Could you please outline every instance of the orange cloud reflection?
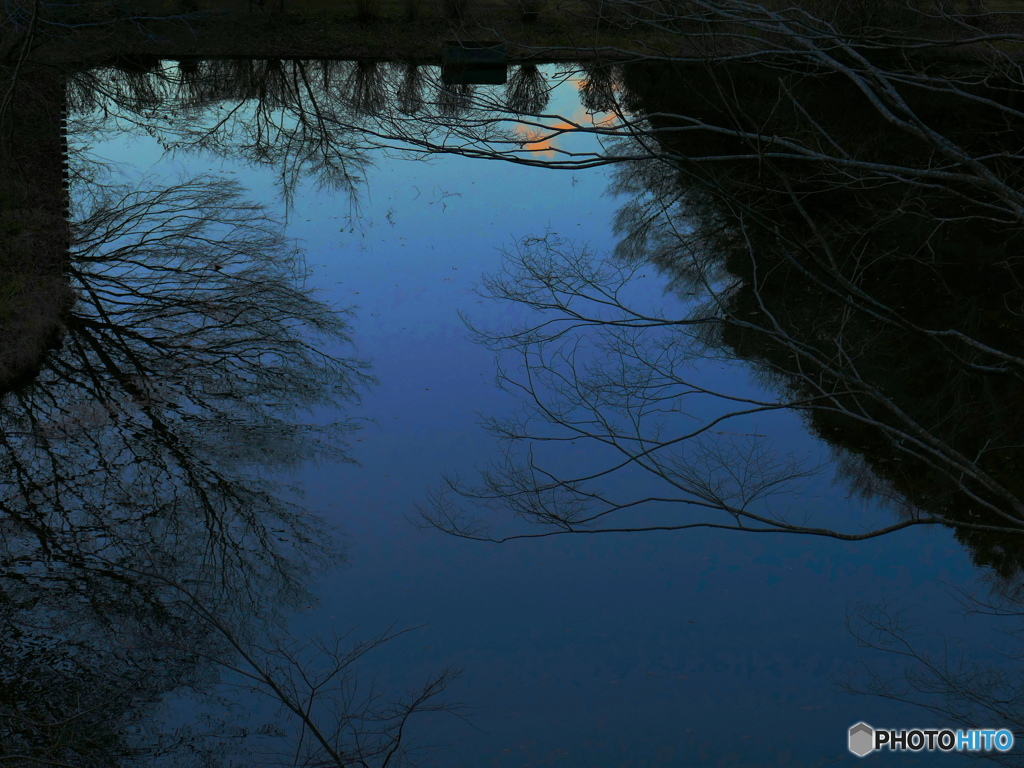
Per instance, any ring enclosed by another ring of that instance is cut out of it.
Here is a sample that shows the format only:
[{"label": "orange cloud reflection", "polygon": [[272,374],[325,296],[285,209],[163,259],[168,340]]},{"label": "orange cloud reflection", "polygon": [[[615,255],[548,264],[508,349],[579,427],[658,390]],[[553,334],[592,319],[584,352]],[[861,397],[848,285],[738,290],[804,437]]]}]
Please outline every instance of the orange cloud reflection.
[{"label": "orange cloud reflection", "polygon": [[[525,139],[522,149],[548,159],[553,159],[556,154],[554,147],[554,143],[557,137],[548,138],[538,141],[527,141],[541,132],[534,127],[517,124],[514,129],[515,133]],[[552,131],[562,129],[575,130],[573,125],[567,122],[556,122],[543,131],[546,135]]]},{"label": "orange cloud reflection", "polygon": [[[522,150],[547,159],[552,159],[556,156],[557,141],[567,134],[549,135],[555,131],[563,130],[569,133],[584,130],[588,127],[606,124],[615,120],[615,116],[610,113],[588,113],[583,106],[579,104],[569,119],[571,122],[557,121],[540,129],[534,126],[528,126],[517,124],[514,128],[514,132],[525,140]],[[549,136],[545,139],[530,141],[538,136]]]}]

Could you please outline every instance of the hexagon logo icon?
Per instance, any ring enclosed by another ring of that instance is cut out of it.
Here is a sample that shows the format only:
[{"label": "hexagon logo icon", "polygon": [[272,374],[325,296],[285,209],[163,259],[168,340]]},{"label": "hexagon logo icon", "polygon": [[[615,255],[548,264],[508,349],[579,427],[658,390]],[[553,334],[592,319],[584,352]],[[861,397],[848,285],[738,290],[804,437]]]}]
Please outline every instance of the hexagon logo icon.
[{"label": "hexagon logo icon", "polygon": [[848,747],[850,752],[859,757],[863,757],[874,750],[874,731],[872,727],[863,722],[860,722],[850,728]]}]

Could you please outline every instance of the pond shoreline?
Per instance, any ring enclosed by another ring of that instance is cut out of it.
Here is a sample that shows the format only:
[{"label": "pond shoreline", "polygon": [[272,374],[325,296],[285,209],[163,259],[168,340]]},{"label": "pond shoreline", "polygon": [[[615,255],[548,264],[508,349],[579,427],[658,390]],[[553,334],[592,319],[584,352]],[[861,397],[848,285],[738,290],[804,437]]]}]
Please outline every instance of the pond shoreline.
[{"label": "pond shoreline", "polygon": [[[721,40],[698,33],[663,36],[636,27],[621,29],[587,29],[569,14],[529,24],[515,19],[495,18],[483,23],[456,25],[442,19],[385,19],[365,23],[335,14],[295,11],[284,14],[228,14],[191,20],[165,20],[85,30],[40,46],[33,54],[34,61],[45,66],[88,66],[129,55],[175,59],[192,58],[385,59],[427,64],[440,63],[441,47],[451,40],[497,40],[507,45],[510,62],[550,63],[599,61],[660,60],[696,61],[714,56],[759,55],[754,47],[733,51],[721,45]],[[994,54],[982,45],[936,39],[934,48],[891,48],[901,56],[921,61],[982,65]],[[1015,59],[1024,57],[1024,50],[1002,51]],[[763,54],[779,49],[766,39]],[[1013,34],[1017,29],[993,30]]]}]

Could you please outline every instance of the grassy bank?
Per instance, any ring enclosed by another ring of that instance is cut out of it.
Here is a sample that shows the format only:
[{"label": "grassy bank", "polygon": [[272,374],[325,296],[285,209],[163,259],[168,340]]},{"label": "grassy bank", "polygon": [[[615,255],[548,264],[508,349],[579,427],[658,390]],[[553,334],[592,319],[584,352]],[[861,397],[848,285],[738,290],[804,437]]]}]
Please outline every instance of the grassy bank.
[{"label": "grassy bank", "polygon": [[[555,61],[675,56],[698,57],[713,51],[719,55],[738,45],[745,50],[758,45],[761,32],[746,30],[741,38],[729,38],[730,28],[716,27],[722,34],[712,35],[698,23],[682,23],[663,30],[627,15],[605,0],[259,0],[117,0],[116,13],[136,18],[86,27],[48,39],[44,37],[32,57],[45,64],[96,62],[127,54],[167,57],[336,58],[367,57],[437,62],[443,43],[453,40],[505,41],[513,59]],[[993,0],[984,23],[987,32],[1024,34],[1024,19],[1004,12],[1024,12],[1024,0]],[[955,24],[931,21],[920,15],[930,26],[925,37],[946,42],[959,33]],[[941,48],[940,54],[951,59],[983,55],[985,46],[953,46]],[[994,45],[1005,52],[1024,52],[1018,42],[1004,41]],[[825,12],[832,0],[812,0],[825,18],[840,18]],[[765,33],[762,44],[770,48],[774,42],[770,33]],[[876,16],[868,15],[865,23],[874,23]]]},{"label": "grassy bank", "polygon": [[537,0],[488,0],[465,11],[464,17],[439,2],[457,5],[466,0],[359,0],[333,5],[316,0],[290,2],[283,11],[268,5],[275,0],[265,0],[267,6],[250,11],[246,3],[194,10],[177,17],[169,2],[144,9],[147,14],[166,17],[138,23],[120,22],[104,28],[86,29],[43,45],[34,53],[37,60],[53,64],[101,60],[116,55],[139,53],[157,56],[327,58],[367,57],[426,61],[439,60],[442,44],[452,40],[502,40],[510,43],[510,54],[517,59],[572,60],[591,57],[597,49],[605,49],[605,56],[616,56],[612,48],[653,43],[653,36],[633,35],[624,40],[622,30],[590,28],[580,22],[587,12],[586,5],[538,10],[534,21],[528,9],[540,7]]}]

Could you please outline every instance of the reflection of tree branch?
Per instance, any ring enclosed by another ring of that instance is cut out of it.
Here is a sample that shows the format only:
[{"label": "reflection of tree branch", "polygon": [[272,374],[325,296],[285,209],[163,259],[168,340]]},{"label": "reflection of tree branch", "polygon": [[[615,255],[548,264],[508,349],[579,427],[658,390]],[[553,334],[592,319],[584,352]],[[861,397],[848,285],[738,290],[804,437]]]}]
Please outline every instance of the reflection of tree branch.
[{"label": "reflection of tree branch", "polygon": [[359,694],[353,667],[365,655],[410,630],[388,631],[374,638],[347,645],[347,635],[329,641],[317,640],[303,646],[279,645],[271,648],[253,647],[241,639],[237,631],[205,607],[200,597],[181,585],[170,585],[183,594],[190,609],[219,634],[233,649],[240,663],[229,661],[220,655],[198,654],[238,675],[251,690],[268,698],[294,717],[301,729],[292,763],[296,765],[362,766],[368,768],[368,761],[375,761],[382,768],[402,762],[406,725],[415,714],[454,710],[455,706],[437,701],[458,672],[448,668],[430,680],[403,703],[382,704],[377,693]]},{"label": "reflection of tree branch", "polygon": [[[619,266],[600,268],[586,255],[551,237],[532,239],[510,255],[503,274],[485,281],[486,296],[525,305],[539,315],[538,322],[505,332],[474,331],[479,341],[497,352],[510,352],[519,359],[518,375],[500,374],[499,383],[518,394],[526,409],[521,419],[490,423],[489,429],[509,444],[504,465],[483,473],[478,489],[449,481],[448,490],[490,509],[506,508],[518,517],[564,532],[643,530],[675,530],[709,526],[830,536],[845,539],[865,539],[915,525],[943,523],[980,531],[1018,532],[1019,518],[1006,512],[1000,524],[962,522],[944,515],[911,513],[910,520],[855,533],[788,521],[778,512],[759,512],[766,499],[810,473],[792,460],[778,461],[758,438],[745,445],[705,441],[729,422],[780,409],[838,412],[890,432],[932,456],[935,468],[981,476],[978,468],[904,415],[898,427],[847,407],[846,398],[879,393],[859,378],[817,356],[817,351],[795,339],[789,347],[840,383],[801,399],[759,400],[705,387],[682,374],[705,326],[727,323],[764,330],[760,326],[701,311],[678,318],[633,307],[623,296],[638,267]],[[515,445],[537,446],[578,440],[590,442],[596,455],[609,458],[603,468],[576,475],[544,469],[530,446],[520,458],[511,448]],[[653,493],[618,502],[592,486],[597,481],[625,477],[635,468],[677,494]],[[455,508],[448,493],[434,496],[427,520],[447,531],[474,538],[487,537],[486,530]],[[736,520],[736,526],[702,521],[671,522],[653,510],[663,507],[725,511]],[[679,430],[671,424],[698,417],[685,405],[700,397],[710,403],[696,428]],[[608,525],[609,518],[646,507],[657,522],[643,519],[632,525]],[[752,406],[715,412],[734,403]]]},{"label": "reflection of tree branch", "polygon": [[[877,607],[859,606],[848,616],[847,625],[860,645],[902,659],[906,667],[899,677],[882,675],[868,666],[861,677],[852,677],[840,682],[841,688],[848,693],[877,697],[911,704],[942,719],[967,728],[986,727],[1006,728],[1014,733],[1015,738],[1024,737],[1024,679],[1016,665],[1007,669],[968,660],[970,649],[941,635],[932,643],[934,650],[927,649],[924,637],[905,617],[905,611],[889,604]],[[965,605],[968,614],[992,613],[993,606],[988,600],[971,597]],[[1004,618],[1021,619],[1019,602],[1003,602],[994,613]],[[1020,756],[992,753],[977,756],[1003,765],[1021,765]]]},{"label": "reflection of tree branch", "polygon": [[[319,457],[346,460],[344,437],[358,425],[348,420],[326,425],[301,423],[313,407],[344,405],[371,381],[364,363],[342,352],[350,343],[346,315],[323,304],[304,287],[300,258],[262,208],[243,201],[235,184],[200,178],[169,189],[101,190],[78,226],[68,279],[78,299],[65,318],[65,335],[32,385],[7,395],[0,408],[0,465],[7,479],[0,490],[0,655],[11,660],[0,677],[0,740],[43,761],[114,759],[133,750],[119,728],[140,723],[149,705],[124,715],[137,697],[158,695],[207,678],[195,648],[227,664],[234,651],[216,636],[230,630],[233,644],[249,643],[305,594],[304,575],[311,565],[338,556],[310,513],[283,499],[269,472]],[[68,695],[53,695],[66,649],[52,648],[53,663],[40,663],[32,648],[53,646],[64,633],[94,668],[69,672]],[[215,628],[180,600],[178,585],[219,621]],[[154,754],[173,745],[160,740],[138,746],[139,754]],[[134,664],[150,671],[140,678]]]}]

